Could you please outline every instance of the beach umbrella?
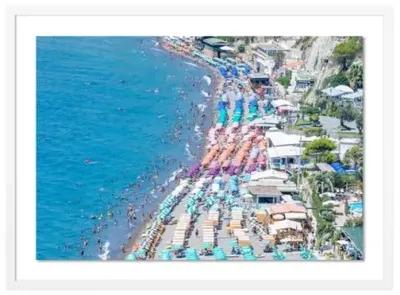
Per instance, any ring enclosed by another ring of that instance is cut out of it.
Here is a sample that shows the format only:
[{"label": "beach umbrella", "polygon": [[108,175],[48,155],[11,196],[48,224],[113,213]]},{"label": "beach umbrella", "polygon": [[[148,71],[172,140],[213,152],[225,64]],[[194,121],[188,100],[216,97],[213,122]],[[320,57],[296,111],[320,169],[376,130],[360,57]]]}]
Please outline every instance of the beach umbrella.
[{"label": "beach umbrella", "polygon": [[128,254],[125,258],[125,260],[130,261],[136,261],[137,259],[134,253],[132,253]]},{"label": "beach umbrella", "polygon": [[212,243],[206,242],[202,244],[202,248],[205,249],[212,249],[213,247]]},{"label": "beach umbrella", "polygon": [[255,255],[251,254],[247,254],[243,256],[244,260],[248,261],[252,261],[257,260],[257,257]]},{"label": "beach umbrella", "polygon": [[216,260],[226,260],[227,258],[225,253],[222,248],[216,247],[213,250],[213,254]]},{"label": "beach umbrella", "polygon": [[183,249],[183,245],[175,244],[173,244],[172,247],[173,250],[176,251],[182,249]]},{"label": "beach umbrella", "polygon": [[172,260],[172,256],[169,250],[164,250],[159,254],[159,258],[164,261]]},{"label": "beach umbrella", "polygon": [[136,258],[145,259],[146,257],[146,250],[142,248],[139,248],[135,253]]},{"label": "beach umbrella", "polygon": [[196,249],[191,248],[187,248],[185,253],[186,259],[187,260],[191,261],[195,261],[199,260],[199,257],[197,253]]},{"label": "beach umbrella", "polygon": [[309,249],[302,247],[301,246],[300,257],[301,255],[302,259],[307,260],[314,260],[315,258],[314,254]]},{"label": "beach umbrella", "polygon": [[286,259],[286,255],[281,251],[279,251],[275,246],[273,252],[272,256],[274,260],[281,261]]}]

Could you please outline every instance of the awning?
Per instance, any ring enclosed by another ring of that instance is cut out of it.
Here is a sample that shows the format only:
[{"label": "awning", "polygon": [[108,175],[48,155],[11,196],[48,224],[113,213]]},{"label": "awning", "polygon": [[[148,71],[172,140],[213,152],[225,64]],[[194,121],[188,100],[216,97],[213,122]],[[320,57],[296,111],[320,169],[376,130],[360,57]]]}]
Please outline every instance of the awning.
[{"label": "awning", "polygon": [[290,213],[285,213],[285,218],[288,219],[299,219],[303,220],[307,219],[306,215],[305,213],[301,213],[294,212]]}]

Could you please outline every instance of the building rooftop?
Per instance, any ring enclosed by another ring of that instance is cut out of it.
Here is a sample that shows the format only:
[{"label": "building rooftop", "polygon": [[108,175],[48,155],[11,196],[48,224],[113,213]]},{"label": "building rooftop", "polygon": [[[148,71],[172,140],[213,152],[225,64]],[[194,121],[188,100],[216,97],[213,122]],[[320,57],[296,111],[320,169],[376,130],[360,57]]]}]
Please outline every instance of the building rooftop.
[{"label": "building rooftop", "polygon": [[285,157],[293,157],[300,156],[302,153],[301,147],[288,145],[289,146],[282,146],[272,147],[268,148],[268,154],[270,158]]},{"label": "building rooftop", "polygon": [[253,172],[251,175],[251,181],[253,181],[261,179],[277,179],[286,180],[288,179],[288,175],[287,173],[275,170],[270,169],[268,170],[257,172]]},{"label": "building rooftop", "polygon": [[277,188],[276,186],[266,186],[257,185],[253,186],[249,186],[248,189],[251,194],[256,195],[267,195],[280,196],[281,194],[281,193]]},{"label": "building rooftop", "polygon": [[266,133],[266,137],[270,140],[273,146],[273,147],[286,146],[292,146],[299,145],[300,143],[300,136],[298,135],[293,135],[285,133],[281,131],[277,131],[271,132],[267,131]]},{"label": "building rooftop", "polygon": [[267,213],[271,215],[276,214],[295,213],[306,213],[306,208],[302,205],[290,202],[286,203],[280,204],[271,204],[266,207]]},{"label": "building rooftop", "polygon": [[317,163],[316,165],[321,172],[335,172],[335,171],[329,164],[325,163]]},{"label": "building rooftop", "polygon": [[202,39],[202,42],[210,46],[215,47],[220,47],[228,45],[229,44],[225,41],[221,39],[213,37],[208,37],[210,38],[206,38]]},{"label": "building rooftop", "polygon": [[345,94],[349,94],[354,92],[351,88],[345,85],[339,85],[335,87],[330,87],[322,90],[322,94],[323,93],[328,96],[332,97],[336,97],[341,96]]}]

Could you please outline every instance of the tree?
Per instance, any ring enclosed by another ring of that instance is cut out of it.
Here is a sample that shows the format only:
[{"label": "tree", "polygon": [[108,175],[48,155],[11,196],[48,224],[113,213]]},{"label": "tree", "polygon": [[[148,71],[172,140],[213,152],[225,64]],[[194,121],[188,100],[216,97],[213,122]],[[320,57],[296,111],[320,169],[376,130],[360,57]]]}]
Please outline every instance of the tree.
[{"label": "tree", "polygon": [[363,132],[363,114],[362,112],[358,112],[355,119],[356,121],[356,125],[359,132],[361,135]]},{"label": "tree", "polygon": [[241,43],[240,43],[238,47],[238,51],[241,53],[244,53],[245,51],[245,44]]},{"label": "tree", "polygon": [[363,148],[360,146],[357,145],[347,150],[344,156],[343,162],[348,166],[353,167],[362,167],[363,165]]},{"label": "tree", "polygon": [[350,68],[347,77],[348,75],[348,78],[350,86],[351,87],[354,89],[363,88],[363,65],[360,63],[353,63]]},{"label": "tree", "polygon": [[330,191],[334,191],[333,190],[334,175],[331,173],[317,173],[315,174],[314,174],[311,180],[312,185],[315,191],[322,193],[326,191],[327,188],[329,192]]},{"label": "tree", "polygon": [[318,162],[332,162],[334,161],[336,157],[335,155],[331,153],[335,148],[336,150],[336,144],[331,140],[325,137],[323,137],[315,140],[307,144],[303,152],[303,155],[305,158],[312,157]]},{"label": "tree", "polygon": [[283,76],[277,79],[278,84],[279,83],[287,89],[290,84],[290,77],[288,76]]},{"label": "tree", "polygon": [[334,48],[333,55],[334,59],[339,63],[344,71],[348,68],[349,64],[353,61],[356,55],[362,48],[361,39],[356,37],[351,37],[346,40],[340,43]]},{"label": "tree", "polygon": [[342,105],[339,109],[340,124],[343,128],[350,129],[349,127],[344,124],[345,121],[350,122],[348,121],[352,121],[356,119],[356,113],[354,109],[350,103],[345,104],[347,105]]},{"label": "tree", "polygon": [[275,66],[274,67],[275,69],[279,69],[283,64],[285,56],[285,53],[282,51],[278,51],[274,57]]},{"label": "tree", "polygon": [[339,85],[345,85],[349,86],[350,85],[349,81],[347,77],[344,73],[341,72],[337,74],[330,77],[329,78],[329,86],[331,87],[335,87]]}]

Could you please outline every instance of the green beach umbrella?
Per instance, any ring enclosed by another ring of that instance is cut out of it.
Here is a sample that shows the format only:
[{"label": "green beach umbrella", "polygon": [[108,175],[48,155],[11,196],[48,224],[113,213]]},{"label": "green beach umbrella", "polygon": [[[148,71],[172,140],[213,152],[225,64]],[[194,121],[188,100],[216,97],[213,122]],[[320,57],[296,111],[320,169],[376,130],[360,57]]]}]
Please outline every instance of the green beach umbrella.
[{"label": "green beach umbrella", "polygon": [[159,258],[164,261],[168,261],[173,259],[172,258],[170,251],[165,249],[164,251],[163,249],[159,255]]},{"label": "green beach umbrella", "polygon": [[244,260],[249,261],[253,261],[257,260],[257,257],[252,254],[248,254],[243,256]]},{"label": "green beach umbrella", "polygon": [[196,249],[190,248],[188,248],[185,253],[186,259],[187,260],[191,261],[195,261],[199,260],[199,257],[197,253]]},{"label": "green beach umbrella", "polygon": [[307,260],[314,260],[315,258],[315,257],[311,250],[310,250],[306,248],[302,247],[300,253],[300,257],[301,255],[302,259]]},{"label": "green beach umbrella", "polygon": [[212,249],[213,247],[212,243],[206,242],[202,244],[202,248],[205,249]]},{"label": "green beach umbrella", "polygon": [[216,247],[213,250],[213,254],[216,260],[227,260],[226,254],[225,253],[222,248]]},{"label": "green beach umbrella", "polygon": [[145,259],[146,257],[146,251],[142,248],[141,248],[137,250],[136,249],[135,256],[138,258]]},{"label": "green beach umbrella", "polygon": [[274,248],[272,256],[274,260],[281,261],[286,259],[286,255],[281,251],[277,250],[278,249]]},{"label": "green beach umbrella", "polygon": [[130,261],[135,261],[137,260],[135,254],[133,253],[128,254],[125,258],[125,260]]},{"label": "green beach umbrella", "polygon": [[179,250],[183,248],[183,245],[173,244],[172,247],[172,249],[176,251],[177,250]]}]

